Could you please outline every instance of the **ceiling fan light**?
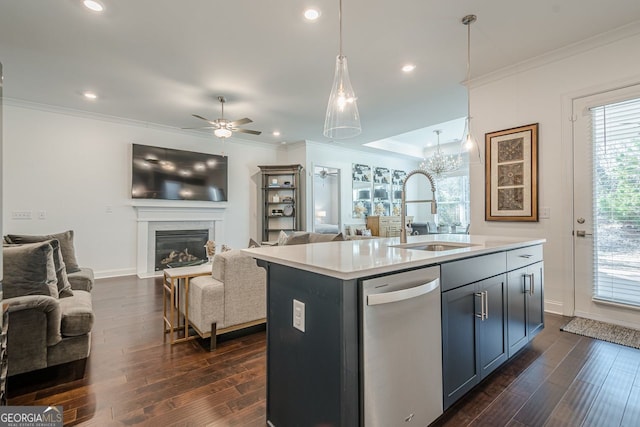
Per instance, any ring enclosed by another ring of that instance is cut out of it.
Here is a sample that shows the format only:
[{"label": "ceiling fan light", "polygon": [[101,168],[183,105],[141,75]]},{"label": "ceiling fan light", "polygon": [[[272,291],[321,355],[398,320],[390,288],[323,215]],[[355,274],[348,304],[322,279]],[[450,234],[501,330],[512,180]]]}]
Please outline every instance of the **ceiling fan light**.
[{"label": "ceiling fan light", "polygon": [[331,92],[329,98],[324,127],[324,136],[333,139],[343,139],[358,136],[361,132],[361,126],[356,97],[350,82],[346,56],[338,55],[336,62],[336,66],[334,79]]},{"label": "ceiling fan light", "polygon": [[232,131],[226,128],[219,128],[214,130],[214,135],[217,137],[222,139],[230,137],[232,135]]},{"label": "ceiling fan light", "polygon": [[104,7],[101,2],[100,2],[96,0],[84,0],[83,3],[85,7],[95,12],[102,12],[104,9]]}]

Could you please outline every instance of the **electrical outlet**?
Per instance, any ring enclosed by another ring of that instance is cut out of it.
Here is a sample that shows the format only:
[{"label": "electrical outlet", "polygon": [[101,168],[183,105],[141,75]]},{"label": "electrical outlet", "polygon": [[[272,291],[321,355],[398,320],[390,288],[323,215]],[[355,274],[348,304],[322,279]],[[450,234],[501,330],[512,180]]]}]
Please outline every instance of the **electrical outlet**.
[{"label": "electrical outlet", "polygon": [[293,299],[293,327],[305,333],[305,305],[303,302]]},{"label": "electrical outlet", "polygon": [[46,220],[47,216],[47,215],[46,211],[42,210],[40,211],[38,211],[38,219],[41,220]]},{"label": "electrical outlet", "polygon": [[114,213],[113,212],[113,207],[111,205],[107,205],[105,208],[105,213],[110,214]]},{"label": "electrical outlet", "polygon": [[32,211],[12,211],[11,219],[15,220],[31,220],[32,218]]}]

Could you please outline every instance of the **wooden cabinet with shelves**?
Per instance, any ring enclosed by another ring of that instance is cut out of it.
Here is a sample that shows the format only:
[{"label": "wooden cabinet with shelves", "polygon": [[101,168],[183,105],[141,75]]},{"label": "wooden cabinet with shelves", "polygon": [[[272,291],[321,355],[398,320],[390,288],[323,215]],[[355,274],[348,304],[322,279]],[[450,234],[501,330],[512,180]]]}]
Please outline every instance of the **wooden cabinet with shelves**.
[{"label": "wooden cabinet with shelves", "polygon": [[[372,236],[389,237],[396,237],[400,236],[401,229],[402,225],[400,216],[369,216],[367,219],[367,228],[371,230]],[[406,216],[407,222],[409,225],[413,220],[413,216]]]},{"label": "wooden cabinet with shelves", "polygon": [[300,208],[303,204],[301,197],[301,164],[293,165],[267,165],[259,166],[262,176],[261,190],[262,196],[262,241],[268,241],[277,240],[280,231],[290,232],[302,229],[301,212]]}]

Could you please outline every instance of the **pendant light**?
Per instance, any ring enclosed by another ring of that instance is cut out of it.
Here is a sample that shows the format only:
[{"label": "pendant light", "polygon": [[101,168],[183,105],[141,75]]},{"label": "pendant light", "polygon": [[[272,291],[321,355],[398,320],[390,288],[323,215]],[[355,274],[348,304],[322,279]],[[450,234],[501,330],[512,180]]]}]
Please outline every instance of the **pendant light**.
[{"label": "pendant light", "polygon": [[437,135],[437,147],[435,152],[432,156],[420,163],[420,169],[425,170],[436,178],[440,178],[444,175],[458,169],[462,163],[460,155],[447,155],[442,152],[440,146],[440,136],[441,130],[436,130],[434,131]]},{"label": "pendant light", "polygon": [[339,0],[339,55],[337,56],[334,80],[329,99],[326,114],[323,135],[332,139],[343,139],[358,136],[361,132],[361,127],[355,94],[351,85],[348,73],[347,58],[343,55],[342,42],[342,0]]},{"label": "pendant light", "polygon": [[462,150],[468,153],[470,164],[481,163],[481,154],[478,143],[473,134],[472,130],[472,119],[470,109],[470,89],[471,67],[470,59],[471,57],[471,24],[477,20],[477,15],[468,15],[463,17],[461,22],[467,26],[467,61],[466,76],[467,98],[467,116],[465,122],[465,126],[462,141]]}]

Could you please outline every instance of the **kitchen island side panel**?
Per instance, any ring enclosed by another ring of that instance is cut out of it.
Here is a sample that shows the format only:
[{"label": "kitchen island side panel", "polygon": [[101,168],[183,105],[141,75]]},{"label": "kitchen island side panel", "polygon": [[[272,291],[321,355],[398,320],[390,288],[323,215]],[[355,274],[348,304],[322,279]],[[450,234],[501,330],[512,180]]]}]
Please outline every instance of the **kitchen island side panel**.
[{"label": "kitchen island side panel", "polygon": [[[357,280],[343,280],[267,262],[267,299],[268,303],[267,326],[267,419],[273,427],[296,426],[359,426],[358,325]],[[305,333],[293,327],[293,299],[304,303],[305,319]]]}]

